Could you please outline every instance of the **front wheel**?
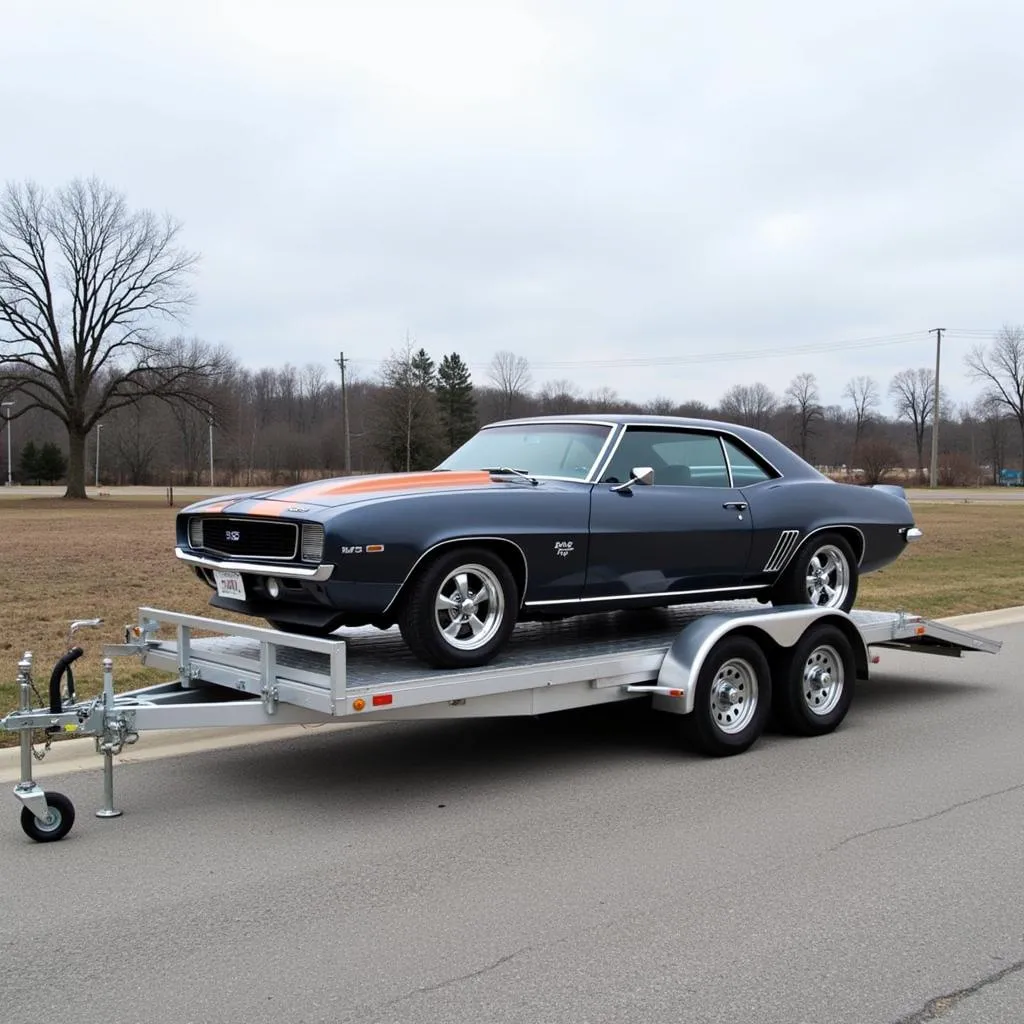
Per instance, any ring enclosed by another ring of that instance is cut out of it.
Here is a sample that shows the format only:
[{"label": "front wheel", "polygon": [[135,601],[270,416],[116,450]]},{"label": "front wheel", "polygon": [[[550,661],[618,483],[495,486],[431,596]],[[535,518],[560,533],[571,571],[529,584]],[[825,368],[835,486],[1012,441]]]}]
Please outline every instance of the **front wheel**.
[{"label": "front wheel", "polygon": [[72,827],[75,819],[75,811],[73,803],[69,798],[58,792],[45,792],[48,809],[47,819],[41,820],[25,805],[21,812],[21,824],[24,831],[32,840],[39,842],[55,842],[66,836]]},{"label": "front wheel", "polygon": [[725,636],[711,651],[701,667],[696,684],[693,711],[684,719],[691,737],[705,753],[714,756],[726,756],[741,753],[748,749],[763,732],[771,706],[771,678],[769,664],[760,646],[753,639],[743,636]]},{"label": "front wheel", "polygon": [[839,533],[824,533],[807,541],[799,550],[776,584],[771,595],[773,605],[806,605],[850,611],[856,599],[859,579],[856,559],[848,542]]},{"label": "front wheel", "polygon": [[516,622],[518,606],[517,586],[509,568],[499,556],[487,549],[467,547],[449,551],[430,562],[414,581],[399,617],[399,627],[404,640],[414,654],[432,667],[445,668],[473,667],[488,663],[506,643]]}]

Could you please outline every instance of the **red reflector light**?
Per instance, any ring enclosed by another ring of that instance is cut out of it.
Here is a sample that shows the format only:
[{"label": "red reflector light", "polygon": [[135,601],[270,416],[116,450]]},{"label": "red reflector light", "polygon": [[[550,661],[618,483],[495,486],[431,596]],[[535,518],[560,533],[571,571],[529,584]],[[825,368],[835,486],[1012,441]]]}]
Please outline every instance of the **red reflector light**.
[{"label": "red reflector light", "polygon": [[684,695],[682,690],[677,689],[669,690],[669,697],[681,697]]},{"label": "red reflector light", "polygon": [[390,694],[376,694],[372,696],[372,706],[383,706],[392,704],[393,700],[393,696]]}]

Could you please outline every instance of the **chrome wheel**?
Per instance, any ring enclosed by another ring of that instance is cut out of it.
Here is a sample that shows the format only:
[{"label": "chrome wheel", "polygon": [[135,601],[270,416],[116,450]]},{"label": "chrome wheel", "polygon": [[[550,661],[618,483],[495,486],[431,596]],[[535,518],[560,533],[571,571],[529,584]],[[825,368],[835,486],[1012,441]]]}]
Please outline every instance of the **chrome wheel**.
[{"label": "chrome wheel", "polygon": [[817,549],[809,559],[806,572],[806,594],[809,603],[820,607],[841,607],[849,594],[851,576],[850,565],[844,552],[835,545],[827,544]]},{"label": "chrome wheel", "polygon": [[492,570],[482,564],[469,564],[459,566],[446,575],[437,589],[434,604],[434,620],[439,634],[447,645],[460,651],[474,651],[486,645],[501,628],[505,614],[505,595],[500,582]]},{"label": "chrome wheel", "polygon": [[845,672],[843,660],[838,651],[830,645],[821,645],[812,649],[804,663],[802,673],[802,695],[808,711],[817,716],[830,715],[842,699],[845,683]]},{"label": "chrome wheel", "polygon": [[758,697],[758,686],[757,675],[752,665],[744,659],[733,658],[721,663],[710,686],[710,707],[711,717],[720,731],[727,734],[739,733],[747,727],[757,711]]}]

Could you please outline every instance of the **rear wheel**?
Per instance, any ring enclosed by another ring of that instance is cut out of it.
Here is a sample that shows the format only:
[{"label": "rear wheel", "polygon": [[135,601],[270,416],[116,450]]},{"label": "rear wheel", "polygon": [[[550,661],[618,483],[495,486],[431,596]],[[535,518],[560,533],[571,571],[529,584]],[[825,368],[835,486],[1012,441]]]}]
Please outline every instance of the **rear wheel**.
[{"label": "rear wheel", "polygon": [[787,731],[805,736],[822,735],[833,731],[846,716],[853,698],[856,668],[853,646],[844,632],[835,625],[810,626],[800,640],[788,653],[779,666],[779,673],[775,681],[774,707],[779,724]]},{"label": "rear wheel", "polygon": [[798,604],[840,609],[847,612],[852,608],[856,598],[859,580],[856,559],[849,544],[843,536],[837,533],[828,532],[811,538],[800,548],[772,591],[772,605]]},{"label": "rear wheel", "polygon": [[507,642],[517,619],[518,595],[516,583],[507,565],[499,556],[487,549],[465,547],[444,552],[428,564],[413,582],[399,617],[399,627],[405,642],[417,657],[434,667],[472,667],[488,663]]},{"label": "rear wheel", "polygon": [[771,680],[769,664],[760,646],[753,639],[743,636],[726,636],[712,650],[703,663],[696,683],[694,709],[684,720],[692,738],[704,753],[714,756],[725,756],[741,753],[749,748],[763,732],[771,705]]}]

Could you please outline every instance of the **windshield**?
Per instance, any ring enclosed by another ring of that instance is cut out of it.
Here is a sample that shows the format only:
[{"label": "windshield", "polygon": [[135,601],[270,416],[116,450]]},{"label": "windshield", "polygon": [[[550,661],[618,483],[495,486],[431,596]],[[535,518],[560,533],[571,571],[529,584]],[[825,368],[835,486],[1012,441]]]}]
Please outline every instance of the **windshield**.
[{"label": "windshield", "polygon": [[516,470],[534,476],[557,477],[584,480],[590,472],[611,430],[609,426],[581,423],[536,423],[485,428],[465,443],[437,467],[442,470]]}]

